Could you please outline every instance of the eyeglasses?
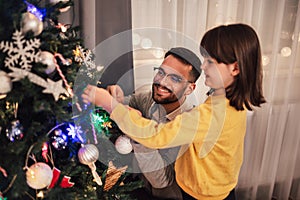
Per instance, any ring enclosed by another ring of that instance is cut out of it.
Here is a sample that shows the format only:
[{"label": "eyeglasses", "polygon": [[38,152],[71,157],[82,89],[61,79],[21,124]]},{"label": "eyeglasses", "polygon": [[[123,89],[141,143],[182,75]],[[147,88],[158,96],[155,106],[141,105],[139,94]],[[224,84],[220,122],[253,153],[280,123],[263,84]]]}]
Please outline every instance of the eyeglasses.
[{"label": "eyeglasses", "polygon": [[183,77],[180,76],[176,74],[170,74],[166,73],[164,69],[160,67],[154,67],[155,76],[154,77],[155,80],[161,80],[165,78],[166,76],[166,79],[170,81],[174,84],[178,84],[186,82],[190,83],[194,83],[192,82],[187,80]]}]

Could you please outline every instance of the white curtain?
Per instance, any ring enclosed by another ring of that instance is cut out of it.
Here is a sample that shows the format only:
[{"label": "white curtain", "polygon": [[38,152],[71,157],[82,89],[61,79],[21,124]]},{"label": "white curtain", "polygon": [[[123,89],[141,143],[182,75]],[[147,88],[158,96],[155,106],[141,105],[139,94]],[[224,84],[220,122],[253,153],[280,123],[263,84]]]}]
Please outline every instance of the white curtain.
[{"label": "white curtain", "polygon": [[[300,0],[132,0],[132,21],[134,33],[134,40],[136,46],[134,54],[136,77],[136,87],[140,87],[143,81],[147,80],[151,81],[151,72],[145,74],[141,67],[152,63],[160,63],[164,52],[168,48],[177,45],[187,43],[174,42],[175,38],[169,37],[172,31],[184,38],[189,38],[199,45],[200,40],[205,31],[217,25],[240,22],[249,24],[256,30],[260,38],[263,53],[264,71],[264,93],[268,102],[261,108],[253,112],[249,112],[248,119],[247,134],[245,140],[245,151],[244,162],[240,173],[237,194],[239,198],[244,200],[257,199],[265,200],[274,198],[279,200],[300,199],[300,123],[299,119],[300,107],[300,38],[299,34],[300,24]],[[195,95],[200,103],[206,91],[201,78]],[[150,31],[140,32],[140,29],[146,30],[151,27],[162,31],[159,37],[153,38],[155,34]],[[158,51],[162,53],[146,54],[150,50]],[[172,42],[167,42],[171,38]]]}]

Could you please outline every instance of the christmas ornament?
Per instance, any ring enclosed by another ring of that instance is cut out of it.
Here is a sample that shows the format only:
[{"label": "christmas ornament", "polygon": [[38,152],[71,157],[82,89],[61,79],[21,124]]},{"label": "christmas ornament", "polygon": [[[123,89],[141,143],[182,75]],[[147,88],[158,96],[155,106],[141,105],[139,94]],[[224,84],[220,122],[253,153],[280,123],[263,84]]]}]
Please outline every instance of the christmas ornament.
[{"label": "christmas ornament", "polygon": [[[2,191],[0,191],[0,200],[7,200],[7,197],[4,197],[3,193],[4,195],[10,188],[10,184],[14,182],[15,180],[16,174],[11,181],[11,183],[9,184],[7,179],[8,175],[5,169],[0,166],[0,183],[1,183],[0,185],[0,189],[2,189]],[[5,186],[8,185],[6,188],[5,190],[3,186]]]},{"label": "christmas ornament", "polygon": [[119,136],[115,142],[115,147],[118,152],[122,154],[127,154],[131,152],[133,148],[130,141],[130,138],[126,137],[128,136],[122,135],[120,136]]},{"label": "christmas ornament", "polygon": [[128,166],[120,167],[122,168],[116,168],[113,164],[111,160],[109,163],[108,169],[106,175],[105,183],[104,187],[104,191],[108,191],[109,190],[114,186],[121,176],[126,170]]},{"label": "christmas ornament", "polygon": [[32,67],[32,62],[34,62],[38,61],[39,57],[39,53],[37,50],[40,46],[40,40],[36,38],[28,40],[25,40],[24,37],[20,31],[16,30],[13,34],[12,38],[13,42],[5,41],[1,41],[0,44],[0,48],[3,52],[7,52],[7,57],[5,57],[4,63],[5,67],[11,68],[14,67],[18,66],[22,69],[27,70],[25,71],[30,71]]},{"label": "christmas ornament", "polygon": [[7,177],[7,173],[5,169],[0,166],[0,172],[4,175],[2,176]]},{"label": "christmas ornament", "polygon": [[51,25],[54,27],[55,27],[60,30],[60,31],[59,35],[62,40],[67,40],[71,37],[72,38],[76,37],[77,35],[75,31],[76,30],[68,31],[68,29],[72,26],[69,24],[57,23],[57,24],[51,20],[49,20]]},{"label": "christmas ornament", "polygon": [[[53,94],[56,102],[59,98],[60,94],[64,94],[69,97],[73,95],[72,91],[67,83],[63,75],[62,80],[55,82],[50,79],[45,80],[37,75],[29,72],[32,67],[31,62],[38,62],[40,59],[40,53],[35,51],[35,48],[38,48],[40,45],[40,40],[36,39],[27,40],[29,41],[24,40],[24,37],[20,31],[15,31],[12,38],[15,42],[10,42],[0,41],[0,50],[3,50],[3,52],[8,52],[8,56],[5,59],[4,63],[6,67],[8,67],[12,72],[8,75],[14,79],[11,81],[18,81],[26,77],[32,82],[44,88],[43,93]],[[62,87],[62,82],[63,80],[68,88],[68,91]],[[18,65],[22,68],[20,69],[14,66]]]},{"label": "christmas ornament", "polygon": [[[73,92],[71,87],[68,83],[61,69],[60,68],[60,67],[57,63],[55,58],[54,62],[55,60],[55,65],[57,70],[65,85],[69,94],[71,95],[72,98],[73,96]],[[65,59],[64,58],[61,54],[57,53],[56,52],[54,56],[56,59],[56,57],[60,58],[63,64],[67,63],[69,62]]]},{"label": "christmas ornament", "polygon": [[47,163],[48,161],[48,145],[46,142],[43,144],[42,151],[42,156]]},{"label": "christmas ornament", "polygon": [[41,53],[40,51],[39,62],[47,66],[46,70],[45,68],[45,72],[46,74],[50,74],[56,69],[56,65],[54,60],[54,58],[55,60],[54,55],[47,51],[42,51]]},{"label": "christmas ornament", "polygon": [[65,33],[70,26],[71,25],[66,25],[61,23],[57,23],[59,24],[55,25],[56,28],[61,29],[61,32]]},{"label": "christmas ornament", "polygon": [[98,133],[102,133],[104,132],[106,136],[109,136],[110,134],[109,128],[112,128],[112,123],[110,119],[109,115],[106,111],[101,108],[96,108],[90,115],[91,120],[91,124]]},{"label": "christmas ornament", "polygon": [[5,94],[11,91],[12,87],[12,82],[10,78],[6,72],[2,71],[0,71],[0,94]]},{"label": "christmas ornament", "polygon": [[19,120],[13,120],[6,130],[6,135],[8,139],[12,142],[16,140],[21,140],[23,138],[24,134],[23,126],[21,124]]},{"label": "christmas ornament", "polygon": [[[53,170],[53,177],[51,182],[49,186],[47,187],[49,188],[53,188],[56,184],[60,176],[61,172],[60,170],[54,167]],[[60,187],[65,188],[69,188],[73,186],[75,184],[71,182],[70,181],[70,177],[66,176],[64,176],[61,181],[60,183]]]},{"label": "christmas ornament", "polygon": [[82,131],[80,126],[78,126],[74,125],[74,126],[71,124],[70,123],[67,129],[66,127],[66,131],[69,133],[67,135],[71,137],[74,141],[77,141],[83,143],[84,141],[83,137],[81,136],[83,133],[83,131]]},{"label": "christmas ornament", "polygon": [[54,131],[54,135],[51,138],[51,143],[54,148],[58,150],[61,150],[66,148],[67,144],[67,136],[64,134],[63,134],[61,129],[58,129]]},{"label": "christmas ornament", "polygon": [[[68,0],[50,0],[49,2],[54,5],[55,4],[59,3],[60,2],[65,2],[63,3],[70,1]],[[65,12],[69,10],[70,8],[70,6],[67,6],[67,7],[59,9],[61,13],[62,12]]]},{"label": "christmas ornament", "polygon": [[95,163],[97,160],[99,156],[99,152],[97,147],[95,145],[91,144],[86,144],[81,147],[78,152],[78,156],[80,163],[84,164],[89,166],[92,172],[93,178],[94,176],[94,180],[98,185],[102,185],[102,182],[99,176],[96,171],[96,168]]},{"label": "christmas ornament", "polygon": [[36,197],[40,199],[44,199],[44,192],[42,190],[40,191],[36,194]]},{"label": "christmas ornament", "polygon": [[100,72],[103,70],[104,66],[96,66],[95,62],[94,61],[92,51],[88,49],[86,50],[85,50],[80,46],[76,46],[76,48],[77,49],[73,50],[74,60],[80,64],[80,65],[84,64],[80,69],[80,73],[85,73],[89,78],[93,78],[93,77],[98,75],[96,74]]},{"label": "christmas ornament", "polygon": [[46,14],[46,9],[44,8],[45,9],[40,9],[32,4],[31,4],[24,0],[25,4],[26,2],[27,7],[27,11],[33,14],[41,21],[42,21]]},{"label": "christmas ornament", "polygon": [[0,200],[7,200],[7,197],[3,197],[3,195],[1,191],[0,192]]},{"label": "christmas ornament", "polygon": [[12,67],[13,68],[9,68],[13,71],[10,74],[9,72],[9,76],[14,78],[13,81],[17,81],[26,77],[33,83],[45,88],[43,91],[43,93],[45,93],[52,94],[56,102],[59,98],[60,94],[64,94],[67,96],[71,96],[69,92],[65,89],[62,86],[62,81],[64,80],[60,80],[56,82],[55,82],[50,79],[47,79],[47,81],[37,75],[26,71],[21,69]]},{"label": "christmas ornament", "polygon": [[48,165],[42,162],[39,162],[34,164],[27,169],[26,176],[27,183],[31,188],[36,189],[41,189],[46,187],[51,183],[53,175],[52,170]]},{"label": "christmas ornament", "polygon": [[27,12],[22,14],[21,25],[21,29],[23,34],[25,34],[31,31],[34,35],[35,36],[39,35],[43,30],[43,22],[38,19],[35,15],[29,12]]}]

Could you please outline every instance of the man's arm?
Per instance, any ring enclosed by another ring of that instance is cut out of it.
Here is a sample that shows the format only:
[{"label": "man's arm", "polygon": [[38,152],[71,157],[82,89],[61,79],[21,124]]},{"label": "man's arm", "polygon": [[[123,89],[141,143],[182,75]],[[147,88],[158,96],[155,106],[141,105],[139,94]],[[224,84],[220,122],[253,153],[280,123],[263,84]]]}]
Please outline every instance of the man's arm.
[{"label": "man's arm", "polygon": [[[133,150],[139,167],[145,177],[149,182],[153,188],[163,188],[169,186],[173,182],[174,178],[173,169],[169,168],[173,166],[166,166],[169,164],[160,153],[159,150],[148,148],[136,142],[132,141]],[[136,95],[132,95],[132,97],[129,102],[129,106],[136,109],[140,111],[144,117],[147,117],[147,113],[149,109],[152,104],[152,98],[151,93],[147,92],[148,93],[140,93]]]}]

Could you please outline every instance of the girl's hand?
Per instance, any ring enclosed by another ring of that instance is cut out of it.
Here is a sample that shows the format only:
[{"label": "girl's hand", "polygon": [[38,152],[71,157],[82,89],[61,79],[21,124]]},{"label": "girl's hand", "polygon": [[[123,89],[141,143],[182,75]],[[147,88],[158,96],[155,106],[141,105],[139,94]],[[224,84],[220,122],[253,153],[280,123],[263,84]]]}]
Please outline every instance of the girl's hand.
[{"label": "girl's hand", "polygon": [[123,103],[124,101],[124,93],[120,86],[118,85],[110,85],[108,86],[107,86],[106,90],[107,88],[107,90],[118,102]]},{"label": "girl's hand", "polygon": [[104,108],[107,112],[111,113],[118,103],[109,93],[108,91],[102,88],[99,88],[95,86],[89,85],[88,85],[83,92],[82,96],[83,102],[87,104],[90,103],[91,103],[97,106]]}]

